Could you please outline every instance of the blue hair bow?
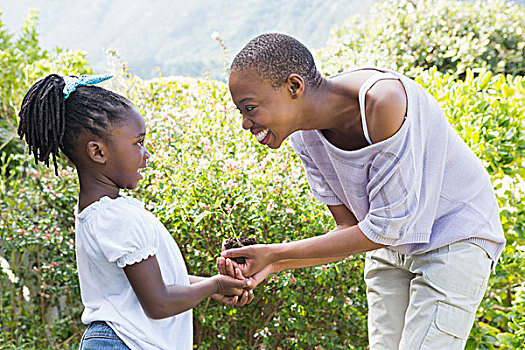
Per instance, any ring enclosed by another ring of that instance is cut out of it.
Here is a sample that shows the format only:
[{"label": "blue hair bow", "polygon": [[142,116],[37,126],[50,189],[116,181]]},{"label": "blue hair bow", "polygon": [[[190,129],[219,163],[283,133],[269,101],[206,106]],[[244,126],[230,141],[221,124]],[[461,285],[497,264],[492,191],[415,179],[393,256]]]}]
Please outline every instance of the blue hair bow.
[{"label": "blue hair bow", "polygon": [[64,82],[65,80],[65,85],[63,91],[64,95],[64,99],[67,99],[72,92],[79,86],[83,86],[100,83],[101,82],[109,79],[113,77],[113,75],[105,74],[107,75],[83,75],[79,77],[71,76],[63,76]]}]

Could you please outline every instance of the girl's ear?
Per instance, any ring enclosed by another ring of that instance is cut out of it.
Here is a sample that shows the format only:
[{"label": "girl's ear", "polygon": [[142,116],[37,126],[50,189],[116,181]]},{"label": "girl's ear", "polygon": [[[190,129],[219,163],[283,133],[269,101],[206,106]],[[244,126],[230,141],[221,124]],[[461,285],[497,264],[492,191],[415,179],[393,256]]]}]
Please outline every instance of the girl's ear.
[{"label": "girl's ear", "polygon": [[87,144],[87,151],[89,159],[90,159],[95,162],[101,164],[105,164],[107,160],[106,158],[104,146],[103,144],[97,141],[89,141]]},{"label": "girl's ear", "polygon": [[289,75],[286,82],[288,90],[292,99],[296,99],[301,96],[304,92],[305,87],[305,83],[303,78],[299,75],[294,73]]}]

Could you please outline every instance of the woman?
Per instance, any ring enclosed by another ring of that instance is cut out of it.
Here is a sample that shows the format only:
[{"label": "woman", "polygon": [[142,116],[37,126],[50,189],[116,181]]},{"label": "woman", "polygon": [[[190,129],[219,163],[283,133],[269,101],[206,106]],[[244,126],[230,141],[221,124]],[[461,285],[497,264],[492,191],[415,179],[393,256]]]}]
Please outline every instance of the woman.
[{"label": "woman", "polygon": [[[224,251],[218,262],[221,272],[232,274],[232,267],[238,267],[257,283],[271,273],[332,262],[352,254],[367,252],[364,277],[367,285],[369,342],[371,349],[458,349],[464,347],[488,282],[489,275],[504,247],[505,240],[499,217],[499,210],[489,177],[481,163],[450,125],[438,103],[415,82],[398,73],[378,68],[362,68],[327,78],[321,76],[308,49],[294,38],[280,34],[264,34],[251,40],[234,59],[229,78],[229,88],[234,102],[243,115],[242,127],[251,132],[260,143],[276,150],[289,137],[294,150],[302,160],[313,195],[327,205],[337,224],[336,228],[324,235],[282,244],[257,245]],[[246,264],[238,265],[227,258],[246,257]]]}]

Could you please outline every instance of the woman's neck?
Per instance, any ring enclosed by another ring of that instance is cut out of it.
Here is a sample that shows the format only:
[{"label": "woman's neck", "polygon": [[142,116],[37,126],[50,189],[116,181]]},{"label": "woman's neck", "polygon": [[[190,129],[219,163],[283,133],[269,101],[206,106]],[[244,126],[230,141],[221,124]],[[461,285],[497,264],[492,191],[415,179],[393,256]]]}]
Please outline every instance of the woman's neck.
[{"label": "woman's neck", "polygon": [[340,79],[327,79],[325,83],[320,86],[317,91],[312,91],[310,113],[307,113],[313,121],[313,128],[321,131],[326,139],[336,147],[347,150],[355,150],[369,145],[363,135],[358,96],[360,85],[356,83],[347,76],[345,76]]},{"label": "woman's neck", "polygon": [[326,79],[321,86],[310,92],[309,105],[307,108],[308,112],[306,113],[310,129],[327,130],[337,133],[348,133],[360,127],[359,108],[357,93],[343,84]]}]

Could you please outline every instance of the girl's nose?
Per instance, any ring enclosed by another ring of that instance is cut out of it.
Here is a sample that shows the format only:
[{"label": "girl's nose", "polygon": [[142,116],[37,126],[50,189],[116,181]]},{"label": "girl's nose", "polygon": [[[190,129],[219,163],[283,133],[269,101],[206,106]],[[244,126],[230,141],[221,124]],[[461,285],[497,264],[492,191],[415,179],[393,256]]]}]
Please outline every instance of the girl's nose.
[{"label": "girl's nose", "polygon": [[144,159],[146,159],[146,160],[150,158],[150,154],[146,148],[145,149],[144,155]]},{"label": "girl's nose", "polygon": [[244,116],[243,115],[242,121],[242,125],[243,129],[248,130],[255,124],[249,119]]}]

